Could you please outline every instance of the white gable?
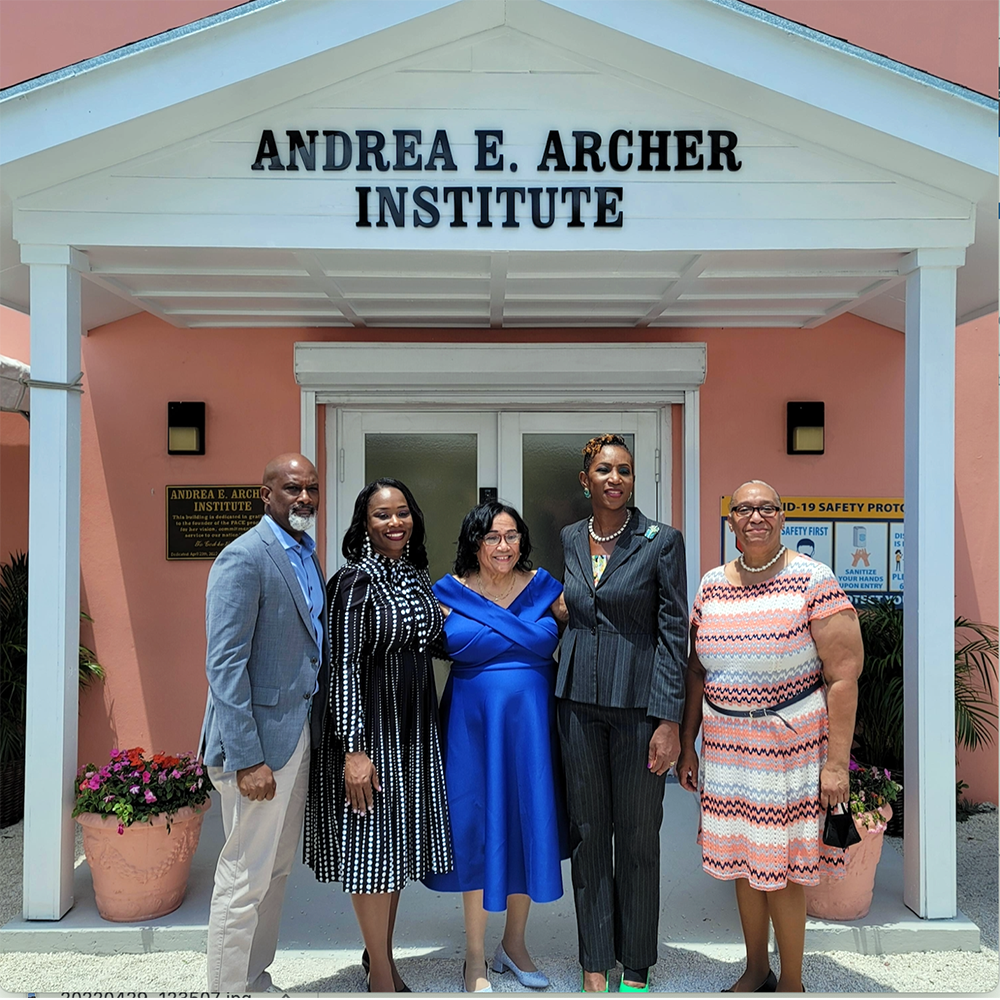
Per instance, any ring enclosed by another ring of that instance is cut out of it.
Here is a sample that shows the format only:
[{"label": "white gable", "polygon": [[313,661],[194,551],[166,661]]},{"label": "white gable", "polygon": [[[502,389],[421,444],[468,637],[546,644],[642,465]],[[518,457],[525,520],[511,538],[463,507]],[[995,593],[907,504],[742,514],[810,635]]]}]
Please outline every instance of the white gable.
[{"label": "white gable", "polygon": [[[809,95],[798,76],[804,43],[710,3],[623,3],[600,8],[607,27],[591,21],[594,5],[540,3],[376,4],[368,26],[356,3],[303,5],[288,0],[216,27],[216,60],[227,87],[211,90],[211,69],[198,81],[163,81],[165,90],[183,89],[181,102],[116,90],[121,107],[98,111],[110,126],[88,136],[75,118],[63,127],[70,140],[17,159],[4,171],[15,241],[74,245],[89,254],[97,284],[180,325],[393,325],[540,325],[581,322],[581,315],[611,325],[811,325],[872,299],[897,279],[894,262],[917,247],[964,247],[976,242],[976,203],[996,180],[982,170],[980,129],[990,110],[865,64],[848,66],[895,97],[900,125],[891,134],[866,124],[887,116],[856,95],[852,114],[847,93]],[[180,286],[206,271],[197,247],[242,249],[241,264],[208,284],[180,310],[162,280],[136,278],[143,261],[127,248],[173,248],[161,268]],[[117,78],[127,71],[151,86],[158,62],[173,69],[204,50],[204,38],[134,55],[134,65],[104,67]],[[733,48],[736,29],[767,53],[784,52],[787,66],[758,66],[753,82],[718,67],[749,58]],[[859,91],[842,54],[806,45],[819,81]],[[262,303],[239,293],[241,276],[275,279],[275,296]],[[79,100],[71,81],[53,84],[52,112],[65,115]],[[517,278],[522,269],[554,278],[517,305]],[[559,284],[570,273],[594,303],[621,303],[604,309],[566,304],[574,286]],[[346,277],[359,270],[384,277],[352,296]],[[254,77],[231,63],[244,50],[256,53],[263,69]],[[393,292],[393,273],[423,283],[420,297]],[[294,58],[263,49],[266,32],[289,42]],[[975,310],[995,302],[995,232],[992,291],[971,298]],[[76,90],[99,88],[101,67]],[[922,123],[911,120],[920,98],[928,111]],[[557,264],[545,255],[570,255],[571,263]],[[846,271],[838,251],[854,251]],[[943,154],[949,141],[961,156]]]},{"label": "white gable", "polygon": [[[673,88],[645,85],[569,59],[550,45],[507,28],[472,44],[453,45],[439,60],[421,56],[247,115],[237,122],[19,200],[14,237],[32,243],[66,239],[75,245],[261,246],[382,249],[681,250],[820,248],[898,248],[913,245],[965,245],[973,239],[971,203],[835,151],[824,149]],[[485,156],[481,160],[477,131],[488,131]],[[606,191],[604,215],[597,209],[600,190]],[[580,191],[575,226],[572,192]],[[594,154],[576,155],[577,141]],[[404,131],[401,154],[394,133]]]}]

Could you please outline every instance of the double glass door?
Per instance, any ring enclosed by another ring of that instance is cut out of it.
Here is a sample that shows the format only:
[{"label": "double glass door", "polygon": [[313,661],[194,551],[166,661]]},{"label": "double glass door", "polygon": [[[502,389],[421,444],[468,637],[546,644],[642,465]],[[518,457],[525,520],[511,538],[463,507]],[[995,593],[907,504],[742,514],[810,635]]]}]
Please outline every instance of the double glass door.
[{"label": "double glass door", "polygon": [[604,412],[536,412],[484,410],[329,410],[327,433],[328,464],[335,480],[326,494],[337,498],[328,508],[328,569],[341,565],[340,543],[352,517],[355,498],[367,483],[382,476],[401,480],[411,489],[425,516],[431,579],[436,579],[452,570],[461,522],[468,509],[490,494],[518,509],[530,529],[532,562],[561,580],[563,563],[559,534],[562,527],[592,512],[578,479],[582,463],[581,449],[591,437],[608,432],[621,433],[633,450],[636,468],[635,504],[651,517],[670,517],[669,469],[663,458],[670,455],[670,407],[661,410]]}]

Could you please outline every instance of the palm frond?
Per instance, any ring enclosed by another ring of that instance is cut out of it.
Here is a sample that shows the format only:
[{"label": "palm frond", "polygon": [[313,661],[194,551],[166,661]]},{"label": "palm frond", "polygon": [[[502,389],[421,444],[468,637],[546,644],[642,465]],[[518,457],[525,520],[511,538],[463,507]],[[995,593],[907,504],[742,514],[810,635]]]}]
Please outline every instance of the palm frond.
[{"label": "palm frond", "polygon": [[[28,558],[26,553],[14,553],[9,563],[0,564],[0,763],[11,761],[24,756],[25,746],[28,628]],[[104,679],[105,672],[94,651],[81,644],[79,648],[78,663],[79,682],[82,688],[95,679]],[[81,610],[81,620],[92,621],[89,615]]]},{"label": "palm frond", "polygon": [[[902,767],[904,706],[903,667],[903,609],[890,598],[871,598],[859,607],[859,618],[865,650],[864,669],[858,683],[859,694],[855,737],[859,753],[866,761],[884,761],[888,767]],[[954,683],[956,742],[967,749],[975,749],[992,744],[998,732],[998,715],[994,695],[998,679],[998,627],[959,616],[955,621]]]}]

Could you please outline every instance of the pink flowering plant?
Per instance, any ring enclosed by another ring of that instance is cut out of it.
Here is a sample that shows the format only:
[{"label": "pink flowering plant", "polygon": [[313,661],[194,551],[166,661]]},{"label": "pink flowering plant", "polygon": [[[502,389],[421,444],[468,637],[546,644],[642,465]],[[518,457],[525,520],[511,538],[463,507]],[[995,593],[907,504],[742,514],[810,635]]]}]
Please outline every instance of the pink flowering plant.
[{"label": "pink flowering plant", "polygon": [[902,786],[892,779],[890,771],[885,768],[861,764],[852,757],[849,763],[850,797],[850,809],[853,816],[861,821],[870,833],[878,833],[886,828],[886,820],[878,810],[883,806],[896,801]]},{"label": "pink flowering plant", "polygon": [[200,757],[187,753],[177,756],[157,753],[147,757],[142,747],[125,750],[112,749],[109,763],[99,767],[94,764],[83,765],[78,773],[77,796],[73,816],[89,813],[118,818],[118,834],[124,834],[124,828],[140,821],[150,821],[155,815],[166,814],[168,833],[172,816],[181,808],[201,806],[207,799],[212,786]]}]

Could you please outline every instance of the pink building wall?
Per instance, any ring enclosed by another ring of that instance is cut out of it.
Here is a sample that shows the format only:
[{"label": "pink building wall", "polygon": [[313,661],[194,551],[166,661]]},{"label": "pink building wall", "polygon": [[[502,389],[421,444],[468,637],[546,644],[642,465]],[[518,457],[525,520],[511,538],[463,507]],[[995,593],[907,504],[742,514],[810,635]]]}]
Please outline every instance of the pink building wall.
[{"label": "pink building wall", "polygon": [[[18,413],[0,412],[0,562],[7,562],[11,553],[27,551],[28,519],[29,423]],[[26,363],[30,363],[30,323],[28,317],[0,306],[0,354]]]},{"label": "pink building wall", "polygon": [[[997,553],[1000,546],[1000,520],[997,515],[998,497],[998,442],[1000,438],[1000,420],[998,416],[998,316],[994,314],[958,327],[956,354],[956,531],[955,562],[956,614],[978,621],[996,624],[1000,621]],[[971,786],[966,794],[973,800],[997,802],[999,750],[996,744],[976,753],[959,752],[958,776]]]},{"label": "pink building wall", "polygon": [[[758,7],[991,96],[997,93],[996,65],[998,29],[998,6],[995,0],[822,0],[757,0]],[[0,87],[5,87],[239,5],[228,0],[4,0],[0,5]]]},{"label": "pink building wall", "polygon": [[1000,8],[994,0],[757,0],[753,5],[856,45],[993,97],[997,95],[997,45]]},{"label": "pink building wall", "polygon": [[[82,527],[83,604],[94,618],[94,646],[110,677],[83,696],[80,760],[101,757],[112,743],[180,750],[194,745],[205,692],[202,617],[208,562],[167,562],[164,557],[164,485],[203,482],[254,482],[271,455],[295,446],[299,436],[298,391],[292,373],[292,346],[296,340],[343,339],[318,331],[272,330],[178,331],[145,314],[99,328],[84,340]],[[765,478],[789,495],[901,495],[903,480],[903,337],[898,332],[846,315],[814,331],[761,330],[671,331],[666,340],[700,340],[708,343],[709,373],[702,400],[702,567],[708,569],[719,557],[718,499],[746,478]],[[997,622],[997,386],[996,319],[993,315],[958,329],[956,598],[958,612],[978,620]],[[27,545],[26,424],[18,415],[4,414],[0,477],[4,553]],[[827,406],[828,451],[824,456],[787,456],[784,447],[784,403],[791,398],[823,399]],[[170,399],[204,399],[208,405],[206,457],[167,456],[164,445],[165,403]],[[993,750],[962,760],[960,774],[974,797],[996,799],[997,757]],[[509,333],[503,340],[570,342],[621,338],[621,331],[565,330]],[[27,320],[3,309],[2,324],[6,352],[27,358]],[[467,332],[380,331],[364,339],[465,340]],[[231,358],[243,355],[255,362],[235,369]],[[867,365],[859,369],[851,359],[864,355]],[[640,339],[660,339],[646,330]]]},{"label": "pink building wall", "polygon": [[[93,331],[82,346],[88,391],[83,400],[83,603],[95,618],[94,644],[110,678],[85,694],[81,710],[80,759],[101,757],[113,742],[173,750],[194,746],[204,700],[203,596],[208,563],[168,563],[164,558],[164,484],[198,480],[218,482],[254,481],[266,459],[298,442],[298,391],[292,375],[292,345],[296,340],[327,339],[320,330],[177,331],[143,315]],[[903,337],[895,332],[847,315],[815,331],[675,331],[670,340],[705,340],[709,345],[709,374],[702,405],[702,561],[707,568],[718,556],[718,497],[747,476],[767,478],[788,494],[902,494]],[[824,0],[764,0],[758,6],[985,93],[995,94],[998,9],[994,0]],[[995,314],[959,328],[957,361],[956,611],[976,619],[997,623],[997,318]],[[4,0],[0,5],[0,86],[7,86],[234,5],[210,0]],[[0,557],[27,544],[27,424],[17,415],[1,414],[0,424]],[[167,457],[163,441],[167,399],[207,400],[209,455],[202,459]],[[827,402],[828,453],[820,458],[784,455],[784,402],[791,398],[818,398]],[[973,798],[997,800],[997,754],[995,748],[959,762]],[[0,309],[1,350],[27,361],[27,320]],[[544,331],[505,339],[601,340],[596,332]],[[865,354],[867,371],[844,376],[850,359]],[[231,359],[249,352],[257,363],[234,373]],[[450,331],[439,336],[421,332],[419,339],[464,339],[465,333]],[[404,331],[379,331],[379,337],[406,339]]]}]

